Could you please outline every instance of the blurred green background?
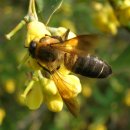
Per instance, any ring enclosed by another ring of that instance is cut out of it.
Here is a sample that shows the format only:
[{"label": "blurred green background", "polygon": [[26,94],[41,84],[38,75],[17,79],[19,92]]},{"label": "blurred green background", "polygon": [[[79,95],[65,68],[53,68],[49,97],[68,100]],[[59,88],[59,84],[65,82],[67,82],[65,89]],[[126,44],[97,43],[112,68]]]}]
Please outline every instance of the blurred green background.
[{"label": "blurred green background", "polygon": [[[70,29],[77,34],[84,34],[91,33],[104,35],[109,37],[104,40],[101,47],[98,50],[97,54],[111,65],[113,70],[113,74],[109,78],[105,79],[91,79],[84,77],[80,77],[82,85],[82,93],[78,97],[81,108],[80,115],[76,118],[74,118],[65,107],[61,112],[57,113],[50,112],[43,104],[38,110],[34,111],[29,110],[22,102],[20,98],[20,94],[24,91],[26,79],[28,78],[27,73],[30,69],[24,66],[19,70],[17,68],[26,51],[24,47],[25,38],[26,34],[26,27],[20,30],[11,40],[7,40],[4,35],[6,34],[14,27],[19,23],[27,13],[29,1],[21,0],[1,0],[0,3],[0,73],[0,130],[72,130],[130,130],[130,68],[130,26],[129,22],[130,18],[130,14],[126,12],[130,10],[129,0],[124,3],[124,7],[120,7],[122,0],[109,0],[109,2],[106,0],[64,0],[64,1],[61,7],[53,16],[48,26],[57,27],[62,26]],[[45,23],[49,16],[60,1],[61,0],[37,0],[37,6],[38,14],[40,21]],[[122,17],[122,13],[124,10],[126,11]],[[110,7],[107,6],[108,3]]]}]

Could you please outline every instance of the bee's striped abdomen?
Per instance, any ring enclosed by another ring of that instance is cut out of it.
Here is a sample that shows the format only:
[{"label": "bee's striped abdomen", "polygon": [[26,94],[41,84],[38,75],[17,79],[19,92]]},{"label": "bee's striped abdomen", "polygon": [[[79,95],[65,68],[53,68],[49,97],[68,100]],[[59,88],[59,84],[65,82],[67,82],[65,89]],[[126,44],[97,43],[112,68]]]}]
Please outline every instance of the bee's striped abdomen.
[{"label": "bee's striped abdomen", "polygon": [[85,76],[92,78],[105,78],[112,73],[111,67],[106,63],[97,57],[89,55],[85,56],[81,56],[77,57],[77,58],[71,69],[72,72]]}]

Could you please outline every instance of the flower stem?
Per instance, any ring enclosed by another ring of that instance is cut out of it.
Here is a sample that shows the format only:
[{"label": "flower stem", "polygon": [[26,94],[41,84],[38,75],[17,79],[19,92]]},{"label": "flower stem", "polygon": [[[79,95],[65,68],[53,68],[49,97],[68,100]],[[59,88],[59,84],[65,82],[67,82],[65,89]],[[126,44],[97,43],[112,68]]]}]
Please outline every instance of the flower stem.
[{"label": "flower stem", "polygon": [[12,31],[5,35],[5,37],[9,40],[10,40],[12,36],[16,34],[16,32],[20,30],[26,23],[30,21],[37,20],[38,22],[38,17],[36,11],[35,4],[35,0],[30,0],[29,2],[29,6],[27,15],[25,16],[23,20],[21,20],[19,24],[12,30],[10,30]]},{"label": "flower stem", "polygon": [[33,0],[32,9],[33,13],[35,17],[35,20],[38,20],[38,17],[36,11],[35,4],[35,0]]},{"label": "flower stem", "polygon": [[26,97],[26,96],[32,88],[33,85],[35,81],[33,80],[31,80],[28,84],[24,92],[21,96],[24,98]]},{"label": "flower stem", "polygon": [[9,41],[13,35],[23,27],[26,23],[26,21],[25,20],[21,20],[21,21],[12,31],[5,35],[5,36]]},{"label": "flower stem", "polygon": [[36,11],[35,4],[35,0],[30,0],[29,5],[28,14],[26,14],[30,16],[30,21],[34,20],[34,19],[38,21],[38,17]]}]

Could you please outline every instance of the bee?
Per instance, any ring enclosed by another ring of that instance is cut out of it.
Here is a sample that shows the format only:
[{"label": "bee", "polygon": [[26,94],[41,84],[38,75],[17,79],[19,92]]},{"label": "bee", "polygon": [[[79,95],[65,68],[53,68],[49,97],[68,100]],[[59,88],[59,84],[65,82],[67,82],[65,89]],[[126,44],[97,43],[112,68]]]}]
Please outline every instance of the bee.
[{"label": "bee", "polygon": [[90,54],[91,50],[92,51],[94,47],[94,43],[95,43],[98,37],[97,35],[80,35],[70,39],[68,39],[69,29],[68,29],[63,36],[49,36],[47,35],[39,40],[40,41],[34,41],[36,40],[31,41],[28,48],[30,54],[32,58],[36,59],[37,63],[47,72],[51,75],[53,80],[55,83],[60,94],[62,98],[69,110],[73,115],[77,115],[78,107],[76,99],[72,97],[73,98],[66,98],[66,95],[71,95],[71,91],[69,89],[69,85],[66,85],[65,81],[64,80],[61,75],[58,71],[63,63],[67,70],[69,70],[74,73],[77,74],[91,78],[105,78],[109,76],[112,72],[112,70],[110,66],[104,61],[96,56]]}]

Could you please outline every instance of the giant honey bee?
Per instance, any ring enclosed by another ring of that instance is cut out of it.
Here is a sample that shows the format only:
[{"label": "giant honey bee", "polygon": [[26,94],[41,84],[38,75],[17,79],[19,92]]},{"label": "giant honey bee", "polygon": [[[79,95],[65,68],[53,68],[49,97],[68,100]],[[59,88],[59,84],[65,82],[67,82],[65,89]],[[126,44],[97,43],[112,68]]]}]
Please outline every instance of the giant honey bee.
[{"label": "giant honey bee", "polygon": [[110,66],[104,61],[95,56],[89,54],[92,49],[93,51],[94,43],[98,37],[96,36],[98,35],[80,35],[75,37],[68,40],[67,39],[69,33],[68,29],[63,36],[49,36],[47,35],[39,40],[40,41],[34,41],[36,40],[31,41],[29,46],[28,49],[30,54],[32,58],[36,59],[37,63],[47,72],[48,72],[54,81],[61,96],[66,105],[72,114],[75,115],[77,114],[78,108],[77,102],[75,98],[66,98],[66,95],[71,95],[71,91],[69,89],[69,85],[66,86],[64,82],[65,82],[61,75],[58,71],[60,68],[62,63],[63,65],[70,71],[80,75],[92,78],[105,78],[109,76],[112,72],[112,70]]}]

